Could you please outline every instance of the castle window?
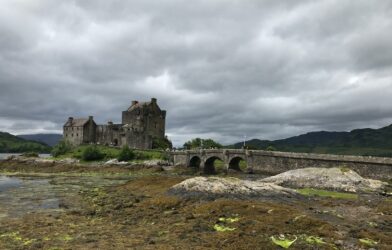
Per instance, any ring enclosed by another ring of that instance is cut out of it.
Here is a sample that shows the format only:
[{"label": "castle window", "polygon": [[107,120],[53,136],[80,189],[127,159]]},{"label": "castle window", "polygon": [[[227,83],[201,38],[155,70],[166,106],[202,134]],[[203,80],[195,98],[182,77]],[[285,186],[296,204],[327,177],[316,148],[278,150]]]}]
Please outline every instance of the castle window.
[{"label": "castle window", "polygon": [[78,137],[79,136],[77,132],[76,136]]},{"label": "castle window", "polygon": [[73,137],[73,132],[71,136]]},{"label": "castle window", "polygon": [[157,128],[157,122],[155,122],[155,128]]}]

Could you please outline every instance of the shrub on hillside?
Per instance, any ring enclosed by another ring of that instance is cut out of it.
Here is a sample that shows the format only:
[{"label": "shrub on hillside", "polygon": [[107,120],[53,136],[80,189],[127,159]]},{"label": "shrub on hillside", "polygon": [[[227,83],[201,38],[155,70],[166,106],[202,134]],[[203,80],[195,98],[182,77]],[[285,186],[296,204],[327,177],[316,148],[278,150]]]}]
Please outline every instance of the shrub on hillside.
[{"label": "shrub on hillside", "polygon": [[72,151],[72,146],[69,142],[65,140],[61,140],[56,146],[54,146],[51,152],[51,155],[55,157],[57,157],[61,155],[63,155]]},{"label": "shrub on hillside", "polygon": [[135,158],[135,154],[134,153],[128,146],[124,146],[119,153],[118,157],[117,158],[118,161],[129,161]]},{"label": "shrub on hillside", "polygon": [[83,151],[81,155],[82,159],[85,161],[91,161],[98,160],[102,160],[105,156],[99,149],[99,148],[94,145],[89,145],[91,146],[86,147]]},{"label": "shrub on hillside", "polygon": [[266,151],[276,151],[276,148],[275,147],[270,145],[270,147],[269,145],[266,149]]}]

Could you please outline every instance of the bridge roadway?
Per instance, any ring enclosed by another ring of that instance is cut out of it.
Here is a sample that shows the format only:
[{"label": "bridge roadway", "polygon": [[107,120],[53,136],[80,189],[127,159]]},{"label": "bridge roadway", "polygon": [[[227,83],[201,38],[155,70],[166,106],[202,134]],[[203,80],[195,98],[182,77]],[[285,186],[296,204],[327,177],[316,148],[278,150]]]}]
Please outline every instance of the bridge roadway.
[{"label": "bridge roadway", "polygon": [[214,161],[218,159],[222,160],[224,165],[225,170],[233,169],[240,170],[239,164],[241,160],[245,160],[247,167],[245,172],[261,172],[271,174],[275,174],[287,171],[293,169],[308,167],[348,167],[354,170],[363,176],[381,179],[392,178],[392,158],[388,158],[365,156],[331,155],[327,154],[299,153],[283,152],[256,150],[232,149],[196,149],[198,150],[172,151],[171,154],[173,163],[178,166],[195,167],[199,168],[206,173],[215,173]]}]

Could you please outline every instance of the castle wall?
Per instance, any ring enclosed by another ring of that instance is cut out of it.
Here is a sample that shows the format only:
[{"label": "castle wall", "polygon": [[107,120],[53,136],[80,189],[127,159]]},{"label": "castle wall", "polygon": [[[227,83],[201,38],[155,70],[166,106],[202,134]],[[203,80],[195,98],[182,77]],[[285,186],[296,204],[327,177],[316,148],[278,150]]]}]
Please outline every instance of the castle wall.
[{"label": "castle wall", "polygon": [[63,130],[63,138],[69,142],[73,145],[79,145],[83,143],[84,141],[84,128],[82,127],[64,127]]},{"label": "castle wall", "polygon": [[96,129],[96,141],[98,144],[105,145],[112,145],[121,146],[121,124],[113,124],[111,125],[98,125]]},{"label": "castle wall", "polygon": [[96,129],[97,125],[95,123],[91,118],[88,123],[84,125],[83,130],[83,143],[95,143],[96,141]]},{"label": "castle wall", "polygon": [[147,149],[152,148],[152,137],[147,135],[143,133],[128,131],[130,132],[126,132],[124,138],[123,136],[123,140],[127,146],[128,145],[131,148],[140,148]]}]

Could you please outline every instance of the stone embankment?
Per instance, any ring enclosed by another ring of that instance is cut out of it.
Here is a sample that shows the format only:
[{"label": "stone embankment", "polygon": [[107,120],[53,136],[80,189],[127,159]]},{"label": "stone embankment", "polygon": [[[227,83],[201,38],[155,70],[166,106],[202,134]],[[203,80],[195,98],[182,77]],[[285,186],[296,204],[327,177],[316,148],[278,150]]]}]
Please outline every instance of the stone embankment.
[{"label": "stone embankment", "polygon": [[169,191],[169,193],[182,196],[206,196],[210,198],[223,197],[248,198],[265,198],[269,197],[280,198],[291,198],[298,195],[296,189],[301,188],[310,188],[330,190],[342,192],[364,193],[380,193],[384,192],[388,184],[377,180],[367,179],[362,177],[352,170],[337,168],[305,168],[293,170],[274,176],[254,181],[241,180],[236,178],[206,177],[197,177],[186,180],[172,187]]}]

